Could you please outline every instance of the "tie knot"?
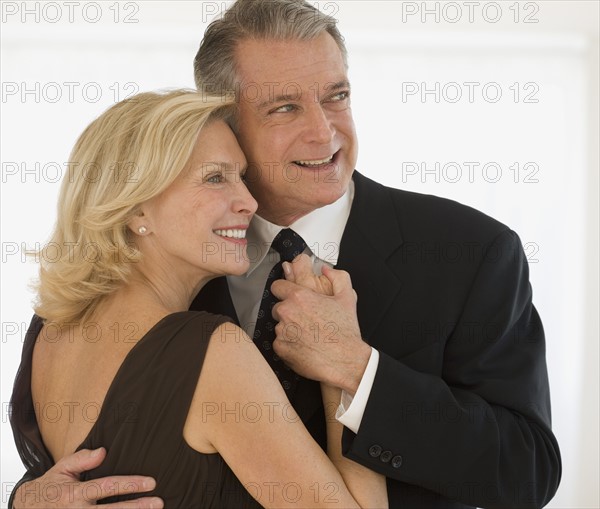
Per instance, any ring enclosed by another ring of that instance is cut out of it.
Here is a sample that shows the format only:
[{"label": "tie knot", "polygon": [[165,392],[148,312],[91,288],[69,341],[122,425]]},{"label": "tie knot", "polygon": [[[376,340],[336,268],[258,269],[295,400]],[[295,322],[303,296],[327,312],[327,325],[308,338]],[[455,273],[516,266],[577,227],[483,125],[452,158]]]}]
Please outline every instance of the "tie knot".
[{"label": "tie knot", "polygon": [[295,232],[291,229],[287,228],[281,230],[274,239],[271,246],[275,250],[279,253],[282,261],[290,262],[297,256],[303,252],[306,247],[306,244],[302,238]]}]

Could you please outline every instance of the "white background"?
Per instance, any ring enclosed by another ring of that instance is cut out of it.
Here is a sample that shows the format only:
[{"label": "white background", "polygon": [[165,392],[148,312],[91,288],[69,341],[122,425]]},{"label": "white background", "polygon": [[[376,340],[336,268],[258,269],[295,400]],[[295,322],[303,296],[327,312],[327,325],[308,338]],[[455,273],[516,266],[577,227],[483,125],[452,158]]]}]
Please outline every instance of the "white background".
[{"label": "white background", "polygon": [[[535,301],[545,325],[553,409],[553,426],[561,447],[564,469],[561,487],[550,508],[599,508],[598,483],[598,9],[597,1],[481,2],[318,1],[313,3],[338,19],[349,49],[354,114],[360,141],[359,171],[377,180],[396,187],[448,197],[476,207],[518,231],[528,256]],[[13,444],[7,414],[12,382],[19,362],[22,340],[31,314],[29,284],[37,268],[23,259],[23,249],[45,241],[52,228],[60,176],[75,138],[90,121],[112,103],[137,91],[193,86],[192,61],[207,22],[226,7],[227,2],[2,2],[1,195],[2,202],[1,346],[1,506],[5,507],[12,485],[24,472]]]}]

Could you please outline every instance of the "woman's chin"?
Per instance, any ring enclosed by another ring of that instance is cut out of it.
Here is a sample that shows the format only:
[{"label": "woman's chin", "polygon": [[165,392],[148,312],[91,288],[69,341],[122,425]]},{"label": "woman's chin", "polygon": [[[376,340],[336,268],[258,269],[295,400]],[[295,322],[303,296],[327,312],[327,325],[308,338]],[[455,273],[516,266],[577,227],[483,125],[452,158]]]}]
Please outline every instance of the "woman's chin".
[{"label": "woman's chin", "polygon": [[249,269],[250,265],[250,263],[246,261],[237,264],[233,266],[226,268],[228,269],[226,273],[226,275],[240,276],[244,275]]}]

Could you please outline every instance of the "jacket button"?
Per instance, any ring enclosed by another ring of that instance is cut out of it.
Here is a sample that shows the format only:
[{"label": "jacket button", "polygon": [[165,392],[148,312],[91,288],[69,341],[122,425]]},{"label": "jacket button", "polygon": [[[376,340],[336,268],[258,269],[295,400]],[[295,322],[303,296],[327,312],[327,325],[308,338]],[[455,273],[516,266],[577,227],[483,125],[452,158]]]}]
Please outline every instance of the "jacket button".
[{"label": "jacket button", "polygon": [[369,448],[369,453],[371,457],[376,458],[380,456],[382,451],[382,450],[381,446],[377,445],[374,445]]},{"label": "jacket button", "polygon": [[392,458],[391,463],[393,468],[400,468],[400,467],[402,464],[403,460],[402,456],[398,455]]},{"label": "jacket button", "polygon": [[380,460],[385,463],[389,462],[391,459],[393,455],[391,451],[383,451],[380,456]]}]

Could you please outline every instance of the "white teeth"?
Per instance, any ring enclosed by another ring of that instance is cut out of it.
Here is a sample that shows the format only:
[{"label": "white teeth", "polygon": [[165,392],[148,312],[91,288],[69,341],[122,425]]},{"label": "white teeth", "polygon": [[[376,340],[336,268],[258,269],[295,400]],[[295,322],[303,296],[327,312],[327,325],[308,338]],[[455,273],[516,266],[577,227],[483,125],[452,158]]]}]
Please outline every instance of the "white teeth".
[{"label": "white teeth", "polygon": [[295,161],[295,165],[296,164],[304,166],[317,166],[319,165],[331,163],[332,159],[333,159],[333,155],[328,158],[320,160],[301,160]]},{"label": "white teeth", "polygon": [[218,235],[224,237],[234,238],[239,239],[244,239],[246,236],[246,231],[248,230],[242,229],[228,229],[224,230],[215,230],[214,232]]}]

